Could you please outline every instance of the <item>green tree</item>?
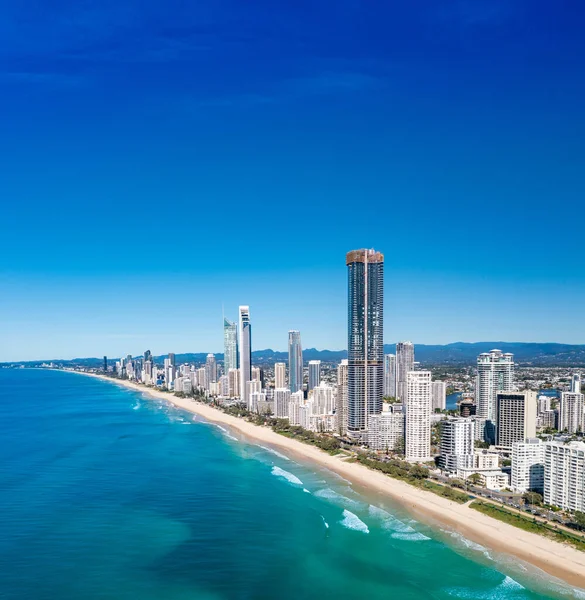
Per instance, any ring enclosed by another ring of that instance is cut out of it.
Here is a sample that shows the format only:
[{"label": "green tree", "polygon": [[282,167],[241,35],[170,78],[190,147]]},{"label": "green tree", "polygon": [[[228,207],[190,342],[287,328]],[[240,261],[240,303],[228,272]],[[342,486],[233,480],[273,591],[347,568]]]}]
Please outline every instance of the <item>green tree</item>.
[{"label": "green tree", "polygon": [[413,465],[410,469],[408,474],[417,479],[425,479],[429,477],[429,473],[428,469],[425,468],[418,465]]},{"label": "green tree", "polygon": [[468,477],[469,481],[474,485],[479,485],[481,481],[481,475],[478,474],[478,473],[474,473]]},{"label": "green tree", "polygon": [[576,511],[574,514],[574,522],[581,528],[585,529],[585,514],[584,512]]},{"label": "green tree", "polygon": [[539,506],[542,505],[543,499],[542,495],[538,493],[529,491],[523,494],[523,498],[524,500],[527,504]]}]

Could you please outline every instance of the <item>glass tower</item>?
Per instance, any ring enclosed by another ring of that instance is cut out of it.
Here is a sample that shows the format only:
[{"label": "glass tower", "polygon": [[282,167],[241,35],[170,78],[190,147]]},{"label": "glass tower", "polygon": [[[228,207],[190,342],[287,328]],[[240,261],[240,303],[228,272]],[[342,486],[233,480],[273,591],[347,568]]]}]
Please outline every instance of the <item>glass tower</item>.
[{"label": "glass tower", "polygon": [[237,327],[236,323],[230,321],[224,317],[224,370],[226,375],[229,374],[230,369],[238,369],[238,352],[237,331]]},{"label": "glass tower", "polygon": [[291,393],[303,390],[303,362],[300,331],[290,330],[288,336],[289,366],[289,381]]},{"label": "glass tower", "polygon": [[383,274],[384,258],[382,254],[373,250],[362,249],[349,252],[346,256],[346,264],[348,268],[348,433],[351,437],[365,441],[368,416],[382,413],[384,375],[383,334]]},{"label": "glass tower", "polygon": [[239,347],[240,355],[240,380],[241,398],[249,409],[249,389],[248,382],[252,380],[251,361],[251,327],[249,306],[239,306],[240,343]]}]

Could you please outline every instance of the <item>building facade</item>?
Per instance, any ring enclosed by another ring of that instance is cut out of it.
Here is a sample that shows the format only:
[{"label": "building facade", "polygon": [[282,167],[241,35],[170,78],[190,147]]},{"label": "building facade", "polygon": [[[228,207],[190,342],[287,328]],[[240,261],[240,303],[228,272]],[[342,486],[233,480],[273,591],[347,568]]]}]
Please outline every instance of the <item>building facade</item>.
[{"label": "building facade", "polygon": [[432,381],[432,408],[433,412],[438,409],[439,410],[446,410],[446,383],[442,381]]},{"label": "building facade", "polygon": [[237,324],[228,320],[228,319],[224,317],[224,372],[225,374],[229,373],[230,369],[238,369],[238,353],[237,330]]},{"label": "building facade", "polygon": [[475,422],[469,418],[458,418],[454,419],[446,420],[440,422],[440,450],[439,465],[441,469],[454,472],[460,469],[472,468],[474,462]]},{"label": "building facade", "polygon": [[585,512],[585,442],[572,442],[568,444],[554,441],[545,443],[544,503],[557,506],[565,510]]},{"label": "building facade", "polygon": [[406,402],[407,386],[407,374],[410,372],[415,370],[414,345],[411,341],[406,341],[404,342],[399,342],[396,346],[396,397],[398,398],[404,403]]},{"label": "building facade", "polygon": [[407,402],[405,406],[405,458],[409,461],[425,462],[432,459],[431,452],[431,371],[412,371],[407,374]]},{"label": "building facade", "polygon": [[484,353],[479,356],[477,360],[476,395],[477,415],[482,418],[489,419],[495,423],[496,419],[496,396],[498,392],[509,392],[513,390],[514,382],[514,363],[512,354],[505,354],[496,349],[488,353]]},{"label": "building facade", "polygon": [[362,249],[348,252],[346,256],[346,264],[348,268],[348,435],[357,440],[367,441],[367,427],[369,415],[382,413],[383,395],[383,323],[384,258],[382,254],[373,250]]},{"label": "building facade", "polygon": [[319,385],[321,381],[321,360],[313,360],[308,362],[308,392],[309,392]]},{"label": "building facade", "polygon": [[536,438],[537,393],[532,391],[524,392],[498,392],[496,396],[496,446],[502,449],[511,450],[514,443],[523,441],[527,438]]},{"label": "building facade", "polygon": [[240,379],[241,399],[250,410],[250,406],[247,383],[252,379],[252,374],[251,370],[252,364],[251,359],[252,345],[252,337],[250,315],[250,311],[249,306],[239,306],[239,333],[240,339],[239,348],[240,356],[239,360],[240,368]]},{"label": "building facade", "polygon": [[[561,397],[559,407],[559,431],[571,434],[584,431],[584,422],[585,418],[584,407],[584,396],[581,392],[567,391],[561,393]],[[580,381],[579,386],[580,389]]]},{"label": "building facade", "polygon": [[291,399],[291,391],[287,388],[276,388],[274,391],[274,413],[276,418],[289,418],[289,406]]},{"label": "building facade", "polygon": [[338,418],[338,433],[343,436],[347,436],[348,426],[348,360],[343,358],[337,369],[337,390],[336,411]]},{"label": "building facade", "polygon": [[386,354],[384,357],[384,397],[396,397],[397,394],[396,389],[396,354]]},{"label": "building facade", "polygon": [[300,331],[292,330],[288,332],[289,375],[289,387],[292,393],[296,392],[303,389],[303,360]]},{"label": "building facade", "polygon": [[529,438],[523,441],[514,442],[512,446],[512,458],[511,481],[512,489],[516,492],[523,493],[527,491],[532,491],[543,494],[544,490],[544,477],[545,447],[543,442],[538,438]]}]

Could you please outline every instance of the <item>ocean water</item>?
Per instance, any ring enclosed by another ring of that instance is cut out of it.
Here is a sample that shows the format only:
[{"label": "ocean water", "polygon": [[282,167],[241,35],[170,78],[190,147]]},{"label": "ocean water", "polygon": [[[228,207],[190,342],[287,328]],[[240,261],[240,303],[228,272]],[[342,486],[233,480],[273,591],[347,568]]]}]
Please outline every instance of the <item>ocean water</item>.
[{"label": "ocean water", "polygon": [[503,559],[459,536],[418,523],[399,507],[365,494],[331,472],[244,439],[240,435],[119,386],[72,373],[35,370],[0,370],[0,598],[13,600],[124,599],[152,600],[309,598],[366,599],[520,599],[585,597],[567,586],[511,559]]}]

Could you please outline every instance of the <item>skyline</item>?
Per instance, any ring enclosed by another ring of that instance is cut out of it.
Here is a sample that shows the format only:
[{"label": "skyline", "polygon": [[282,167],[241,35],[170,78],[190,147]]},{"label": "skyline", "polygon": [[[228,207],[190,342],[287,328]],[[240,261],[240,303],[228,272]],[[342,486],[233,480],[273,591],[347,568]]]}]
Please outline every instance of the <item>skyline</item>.
[{"label": "skyline", "polygon": [[[585,281],[579,225],[584,221],[585,116],[583,6],[571,2],[423,1],[422,5],[336,3],[334,10],[322,5],[256,3],[244,7],[228,0],[215,3],[105,2],[93,7],[64,0],[50,8],[10,0],[0,28],[0,107],[6,124],[0,142],[3,164],[0,182],[4,226],[0,246],[0,362],[124,354],[148,346],[156,353],[222,351],[222,303],[227,317],[235,322],[239,305],[250,305],[254,322],[254,348],[285,349],[287,330],[300,330],[307,348],[346,348],[346,278],[343,257],[352,248],[378,248],[385,256],[385,340],[439,343],[493,339],[585,343],[585,323],[580,318],[585,300]],[[373,211],[366,220],[358,210],[366,201]]]}]

